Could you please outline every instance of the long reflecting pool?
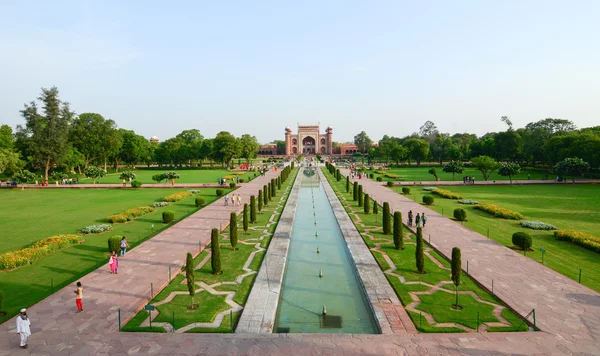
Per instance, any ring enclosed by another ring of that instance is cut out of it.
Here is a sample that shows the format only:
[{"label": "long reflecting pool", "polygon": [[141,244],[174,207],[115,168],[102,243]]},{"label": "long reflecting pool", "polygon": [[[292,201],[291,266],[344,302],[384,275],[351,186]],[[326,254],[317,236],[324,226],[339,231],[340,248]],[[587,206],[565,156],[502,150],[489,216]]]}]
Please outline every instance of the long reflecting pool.
[{"label": "long reflecting pool", "polygon": [[[302,179],[295,219],[293,225],[292,233],[275,325],[274,332],[286,333],[378,333],[379,331],[364,292],[360,284],[343,236],[327,197],[314,170],[307,167],[298,179]],[[322,315],[325,307],[326,314]]]}]

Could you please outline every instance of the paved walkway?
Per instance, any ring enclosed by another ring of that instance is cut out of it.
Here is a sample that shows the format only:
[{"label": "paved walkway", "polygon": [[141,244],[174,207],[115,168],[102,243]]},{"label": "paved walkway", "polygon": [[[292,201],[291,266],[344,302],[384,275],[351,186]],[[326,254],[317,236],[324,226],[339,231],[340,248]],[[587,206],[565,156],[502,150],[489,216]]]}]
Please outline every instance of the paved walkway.
[{"label": "paved walkway", "polygon": [[[100,183],[96,184],[71,184],[59,185],[49,184],[48,186],[44,186],[33,184],[21,184],[15,187],[8,187],[4,185],[0,188],[5,189],[19,189],[23,188],[28,189],[100,189],[98,188],[104,189],[108,188],[115,189],[131,189],[131,185],[115,184]],[[222,188],[229,188],[229,184],[222,185],[214,183],[177,183],[173,184],[155,183],[144,183],[141,187],[141,189],[148,188]],[[240,187],[248,183],[237,183]]]},{"label": "paved walkway", "polygon": [[[568,346],[576,345],[584,350],[584,346],[596,344],[595,351],[600,355],[600,294],[570,279],[455,222],[387,188],[380,182],[364,179],[358,180],[370,197],[380,202],[389,202],[392,211],[401,211],[404,218],[411,209],[415,214],[424,212],[428,215],[427,226],[424,230],[424,237],[431,240],[432,245],[446,256],[451,256],[451,248],[456,247],[461,248],[464,271],[468,260],[470,275],[490,290],[493,279],[495,294],[523,317],[535,308],[538,328],[564,340]],[[344,175],[348,170],[342,170]]]}]

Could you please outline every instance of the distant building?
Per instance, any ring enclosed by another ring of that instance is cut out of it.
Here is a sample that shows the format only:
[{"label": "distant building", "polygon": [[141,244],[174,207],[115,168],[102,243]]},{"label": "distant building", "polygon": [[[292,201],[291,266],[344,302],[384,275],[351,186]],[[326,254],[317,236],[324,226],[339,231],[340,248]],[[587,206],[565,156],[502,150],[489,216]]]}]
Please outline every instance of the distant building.
[{"label": "distant building", "polygon": [[278,155],[278,151],[277,146],[276,144],[265,144],[261,146],[260,147],[257,153],[259,154],[257,155]]},{"label": "distant building", "polygon": [[158,143],[159,141],[158,137],[156,136],[152,136],[149,141],[152,142],[154,142]]},{"label": "distant building", "polygon": [[315,155],[313,154],[329,155],[333,154],[332,143],[333,145],[333,139],[332,135],[333,131],[332,127],[328,126],[325,133],[320,133],[320,125],[298,125],[298,132],[293,135],[291,128],[286,127],[285,132],[286,156],[301,155]]}]

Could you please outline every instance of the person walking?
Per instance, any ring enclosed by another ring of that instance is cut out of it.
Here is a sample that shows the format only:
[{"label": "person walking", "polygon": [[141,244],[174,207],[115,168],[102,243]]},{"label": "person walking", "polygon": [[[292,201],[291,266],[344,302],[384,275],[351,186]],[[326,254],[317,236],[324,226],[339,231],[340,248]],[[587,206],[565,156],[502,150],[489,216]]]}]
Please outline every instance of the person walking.
[{"label": "person walking", "polygon": [[408,226],[411,227],[412,227],[413,218],[413,214],[411,209],[408,213]]},{"label": "person walking", "polygon": [[426,223],[427,219],[424,212],[423,214],[422,212],[421,222],[422,220],[423,228],[425,228]]},{"label": "person walking", "polygon": [[126,181],[127,180],[123,179],[122,180],[123,187],[127,186],[126,185]]},{"label": "person walking", "polygon": [[16,317],[16,322],[17,332],[20,336],[20,348],[27,348],[28,344],[27,343],[28,339],[31,335],[30,325],[31,325],[30,321],[26,313],[26,309],[24,308],[20,310],[20,315]]},{"label": "person walking", "polygon": [[125,256],[126,252],[127,249],[131,247],[130,246],[126,240],[126,238],[127,237],[123,236],[120,242],[120,256]]},{"label": "person walking", "polygon": [[228,205],[229,195],[227,194],[224,199],[224,205],[226,206]]},{"label": "person walking", "polygon": [[83,290],[81,282],[77,282],[77,289],[73,292],[76,294],[76,298],[77,312],[78,313],[83,311],[82,301],[83,295]]},{"label": "person walking", "polygon": [[421,218],[418,212],[415,218],[416,228],[421,227]]},{"label": "person walking", "polygon": [[242,204],[242,198],[240,194],[239,193],[237,197],[238,205],[239,206],[243,205]]},{"label": "person walking", "polygon": [[117,272],[118,264],[116,251],[112,251],[112,252],[109,258],[109,265],[111,272],[111,274],[116,274]]}]

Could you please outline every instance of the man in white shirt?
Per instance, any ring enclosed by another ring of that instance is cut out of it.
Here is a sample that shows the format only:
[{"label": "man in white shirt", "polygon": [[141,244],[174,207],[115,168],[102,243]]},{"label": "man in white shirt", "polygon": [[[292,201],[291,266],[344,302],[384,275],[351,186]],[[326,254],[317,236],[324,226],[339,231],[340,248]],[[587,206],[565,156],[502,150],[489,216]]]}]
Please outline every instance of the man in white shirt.
[{"label": "man in white shirt", "polygon": [[20,336],[20,348],[28,348],[27,341],[28,337],[31,335],[30,326],[30,321],[26,313],[26,309],[24,308],[20,310],[20,315],[16,317],[17,332]]}]

